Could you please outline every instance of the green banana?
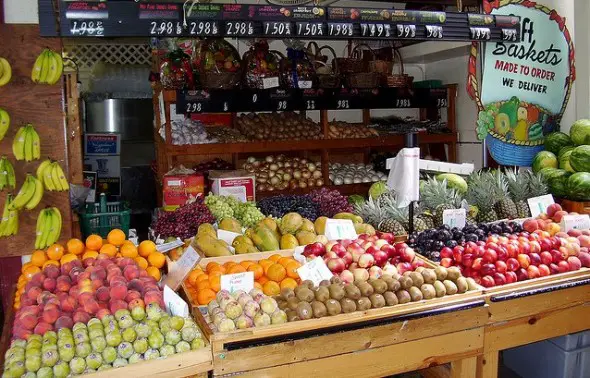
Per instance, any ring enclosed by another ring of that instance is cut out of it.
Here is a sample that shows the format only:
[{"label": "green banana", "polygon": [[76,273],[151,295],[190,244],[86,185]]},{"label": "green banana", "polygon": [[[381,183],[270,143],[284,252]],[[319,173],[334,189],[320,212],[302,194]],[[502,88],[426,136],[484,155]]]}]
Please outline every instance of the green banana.
[{"label": "green banana", "polygon": [[52,213],[49,209],[45,209],[45,215],[44,224],[41,229],[40,246],[41,249],[45,248],[49,246],[48,240],[52,225],[52,217],[53,219]]},{"label": "green banana", "polygon": [[31,181],[33,182],[34,188],[34,193],[30,200],[26,203],[25,207],[27,210],[31,210],[35,208],[41,201],[43,197],[44,190],[43,185],[43,183],[34,176],[30,176]]},{"label": "green banana", "polygon": [[11,162],[10,162],[7,157],[5,161],[5,166],[7,173],[8,185],[11,189],[15,189],[16,185],[16,180],[14,168]]},{"label": "green banana", "polygon": [[6,198],[3,210],[2,217],[0,221],[0,237],[6,236],[7,228],[8,228],[9,214],[10,214],[9,207],[12,201],[12,195],[8,194]]},{"label": "green banana", "polygon": [[25,160],[27,162],[29,162],[33,160],[33,137],[30,124],[29,123],[26,127],[25,132],[25,145],[24,143]]},{"label": "green banana", "polygon": [[1,141],[4,137],[10,125],[10,117],[8,113],[4,110],[0,108],[0,139]]},{"label": "green banana", "polygon": [[37,218],[36,228],[35,249],[41,249],[46,247],[42,246],[41,243],[44,233],[44,228],[47,214],[46,213],[46,209],[42,209],[39,213],[39,214]]},{"label": "green banana", "polygon": [[17,132],[13,141],[12,146],[13,153],[17,161],[18,160],[24,160],[25,158],[25,130],[25,126],[21,126]]},{"label": "green banana", "polygon": [[30,127],[30,131],[32,139],[32,158],[36,160],[40,158],[40,146],[41,148],[40,142],[40,138],[38,134],[32,125]]},{"label": "green banana", "polygon": [[8,185],[8,175],[6,167],[6,159],[7,158],[3,157],[0,160],[0,190],[1,190],[5,189],[3,188]]},{"label": "green banana", "polygon": [[12,202],[9,210],[20,210],[30,201],[34,194],[35,188],[34,184],[31,179],[33,177],[29,174],[28,174],[21,188],[16,196]]}]

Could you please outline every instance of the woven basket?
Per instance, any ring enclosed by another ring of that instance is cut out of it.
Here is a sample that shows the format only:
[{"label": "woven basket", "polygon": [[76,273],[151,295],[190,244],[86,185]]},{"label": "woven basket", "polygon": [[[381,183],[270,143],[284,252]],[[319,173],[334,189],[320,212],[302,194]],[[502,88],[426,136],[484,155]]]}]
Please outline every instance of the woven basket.
[{"label": "woven basket", "polygon": [[241,72],[207,72],[200,75],[201,84],[203,88],[212,89],[228,89],[233,88],[239,85],[241,78]]},{"label": "woven basket", "polygon": [[[386,85],[389,87],[412,87],[413,77],[408,75],[404,73],[404,67],[403,60],[401,54],[398,49],[394,49],[394,59],[396,56],[399,62],[400,70],[400,74],[393,74],[393,66],[389,73],[386,77]],[[391,64],[395,63],[395,59]]]},{"label": "woven basket", "polygon": [[[277,68],[277,72],[269,75],[258,74],[250,72],[245,68],[243,69],[244,75],[244,83],[248,88],[257,89],[265,89],[263,84],[265,78],[272,78],[276,77],[280,82],[280,62],[284,57],[284,55],[278,51],[274,50],[269,50],[269,53],[276,55]],[[251,50],[245,53],[242,59],[244,66],[247,66],[247,62],[250,54],[255,53]]]},{"label": "woven basket", "polygon": [[368,45],[364,44],[359,44],[351,51],[351,56],[361,55],[359,47],[365,47],[371,52],[373,59],[372,61],[366,62],[363,61],[363,71],[359,72],[349,73],[347,76],[347,85],[352,88],[375,88],[380,86],[383,76],[383,74],[376,72],[371,71],[371,67],[374,62],[376,62],[375,55],[372,50]]},{"label": "woven basket", "polygon": [[367,64],[362,58],[359,48],[360,46],[366,47],[370,49],[370,47],[365,44],[359,44],[353,48],[350,52],[348,57],[344,58],[336,58],[333,62],[333,69],[337,65],[340,71],[340,73],[344,75],[358,73],[367,72]]},{"label": "woven basket", "polygon": [[308,57],[310,61],[314,62],[319,61],[324,63],[328,63],[327,62],[329,58],[327,55],[323,55],[322,56],[321,51],[323,47],[321,49],[315,41],[310,41],[312,42],[309,42],[305,50],[306,54]]},{"label": "woven basket", "polygon": [[[332,89],[333,88],[339,88],[341,85],[341,78],[339,69],[338,64],[336,61],[336,54],[333,48],[327,45],[322,47],[317,50],[319,55],[327,58],[327,56],[321,54],[321,50],[326,49],[332,53],[333,57],[333,68],[330,68],[326,61],[315,60],[313,63],[316,70],[316,74],[318,78],[320,88]],[[330,71],[330,73],[320,73],[323,71],[322,68],[326,68],[326,71]]]}]

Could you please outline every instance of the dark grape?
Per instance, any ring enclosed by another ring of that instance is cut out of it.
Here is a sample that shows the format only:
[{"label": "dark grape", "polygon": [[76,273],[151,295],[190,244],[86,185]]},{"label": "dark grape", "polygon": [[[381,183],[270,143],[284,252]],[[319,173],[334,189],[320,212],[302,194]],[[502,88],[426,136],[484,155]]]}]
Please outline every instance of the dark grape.
[{"label": "dark grape", "polygon": [[196,235],[197,230],[199,226],[204,223],[215,223],[215,218],[204,203],[202,198],[198,198],[194,203],[187,204],[171,212],[161,212],[156,220],[153,222],[151,227],[156,235],[161,238],[174,237],[178,237],[182,239],[188,239]]},{"label": "dark grape", "polygon": [[342,195],[338,190],[330,190],[326,188],[321,188],[321,189],[312,191],[309,195],[314,203],[319,205],[319,215],[331,218],[336,214],[342,212],[353,212],[353,207],[348,201],[346,197]]}]

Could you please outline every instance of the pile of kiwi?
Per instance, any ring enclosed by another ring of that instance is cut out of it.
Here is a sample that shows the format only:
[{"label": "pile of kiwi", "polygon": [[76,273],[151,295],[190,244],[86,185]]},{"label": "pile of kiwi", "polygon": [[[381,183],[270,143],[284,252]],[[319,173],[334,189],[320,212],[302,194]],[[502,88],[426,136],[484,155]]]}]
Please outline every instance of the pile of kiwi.
[{"label": "pile of kiwi", "polygon": [[451,267],[447,268],[440,266],[433,269],[421,267],[412,272],[406,272],[401,276],[384,275],[377,279],[370,279],[366,281],[356,281],[352,283],[344,283],[336,276],[321,282],[316,288],[312,281],[306,280],[294,289],[288,288],[283,288],[280,295],[275,297],[279,307],[286,312],[288,321],[304,320],[329,316],[390,306],[462,293],[478,289],[477,285],[473,279],[463,277],[457,267]]}]

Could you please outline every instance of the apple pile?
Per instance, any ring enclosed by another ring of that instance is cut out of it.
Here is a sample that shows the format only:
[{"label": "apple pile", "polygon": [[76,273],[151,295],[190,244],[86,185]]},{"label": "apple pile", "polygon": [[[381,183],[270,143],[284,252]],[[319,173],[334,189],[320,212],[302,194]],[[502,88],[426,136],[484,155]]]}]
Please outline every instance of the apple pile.
[{"label": "apple pile", "polygon": [[381,277],[384,273],[395,277],[409,271],[413,271],[417,268],[425,265],[424,261],[416,257],[416,252],[405,243],[394,243],[395,236],[391,233],[383,233],[378,231],[376,235],[370,236],[365,234],[359,235],[358,239],[354,240],[345,239],[336,241],[331,241],[324,245],[318,242],[306,245],[302,254],[309,260],[319,257],[323,259],[330,270],[333,274],[339,276],[344,283],[351,283],[355,281],[366,281],[370,278],[375,279]]}]

